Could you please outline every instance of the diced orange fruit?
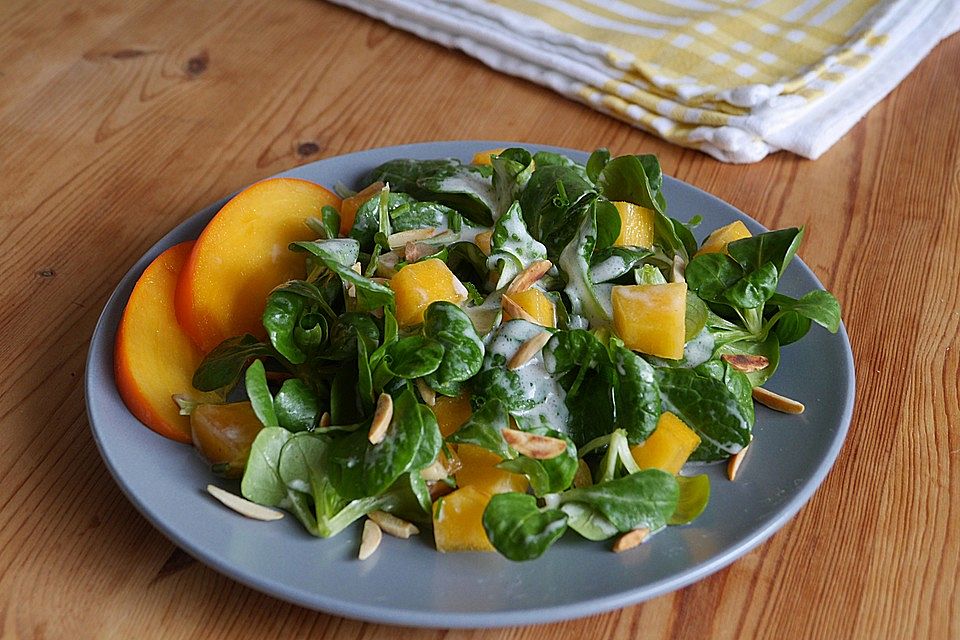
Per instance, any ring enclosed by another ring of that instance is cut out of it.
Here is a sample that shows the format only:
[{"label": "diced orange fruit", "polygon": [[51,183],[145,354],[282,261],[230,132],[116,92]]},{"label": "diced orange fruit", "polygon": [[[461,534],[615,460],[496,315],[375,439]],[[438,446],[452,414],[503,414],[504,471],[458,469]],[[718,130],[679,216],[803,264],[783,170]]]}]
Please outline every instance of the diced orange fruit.
[{"label": "diced orange fruit", "polygon": [[652,434],[642,443],[631,447],[631,453],[638,466],[642,469],[656,468],[675,475],[680,471],[688,458],[699,445],[701,441],[700,437],[673,413],[663,412],[660,417],[657,426]]},{"label": "diced orange fruit", "polygon": [[204,353],[209,352],[226,338],[249,333],[261,338],[266,336],[261,320],[268,294],[279,284],[304,276],[304,255],[289,251],[288,247],[292,242],[315,239],[315,235],[304,221],[309,217],[320,217],[323,205],[340,207],[340,199],[322,186],[303,180],[288,178],[273,178],[256,183],[234,197],[215,215],[198,238],[178,281],[175,302],[177,318],[184,330]]},{"label": "diced orange fruit", "polygon": [[456,397],[450,397],[438,395],[432,408],[438,423],[441,434],[446,438],[459,429],[470,417],[472,413],[469,395],[463,394]]},{"label": "diced orange fruit", "polygon": [[225,466],[219,474],[230,477],[240,477],[245,467],[252,443],[263,426],[253,409],[249,401],[224,404],[198,404],[189,416],[193,443],[204,457],[212,464]]},{"label": "diced orange fruit", "polygon": [[190,254],[194,243],[190,241],[176,245],[161,253],[146,269],[137,282],[126,305],[116,336],[114,358],[115,374],[118,390],[129,410],[142,422],[161,435],[186,443],[191,441],[190,419],[179,414],[179,408],[170,396],[181,393],[201,402],[216,402],[217,394],[197,392],[192,386],[192,375],[204,357],[180,327],[175,316],[173,302],[179,275]]},{"label": "diced orange fruit", "polygon": [[728,244],[734,241],[751,237],[751,234],[742,221],[736,221],[715,230],[705,239],[703,244],[697,252],[694,257],[705,254],[721,252],[726,253]]},{"label": "diced orange fruit", "polygon": [[507,492],[526,492],[529,485],[525,475],[512,473],[496,468],[502,459],[496,454],[481,447],[468,444],[458,444],[458,453],[461,466],[455,475],[459,488],[470,486],[483,493],[490,495]]},{"label": "diced orange fruit", "polygon": [[683,359],[685,337],[686,283],[667,283],[620,286],[614,286],[612,292],[614,330],[628,348],[655,356],[672,359]]},{"label": "diced orange fruit", "polygon": [[[531,288],[524,291],[516,293],[512,293],[509,297],[535,319],[536,323],[546,327],[556,327],[555,312],[555,307],[552,301],[541,291],[535,288]],[[504,309],[503,316],[504,323],[511,319],[510,314]]]},{"label": "diced orange fruit", "polygon": [[482,524],[483,513],[490,499],[489,495],[482,493],[470,485],[456,490],[442,497],[434,503],[434,533],[436,548],[441,552],[476,551],[495,551],[488,538]]},{"label": "diced orange fruit", "polygon": [[491,156],[500,154],[506,149],[502,148],[498,148],[477,152],[473,157],[472,164],[477,165],[491,165]]},{"label": "diced orange fruit", "polygon": [[340,225],[339,232],[342,237],[348,235],[354,224],[357,212],[361,206],[373,197],[379,194],[384,186],[383,182],[378,181],[369,185],[353,196],[343,199],[340,210]]},{"label": "diced orange fruit", "polygon": [[395,293],[396,309],[396,318],[400,327],[405,328],[422,323],[425,310],[432,302],[447,301],[458,305],[469,297],[465,288],[442,260],[433,258],[405,266],[390,280],[390,285]]},{"label": "diced orange fruit", "polygon": [[482,232],[476,235],[474,241],[475,243],[485,255],[489,256],[492,250],[491,246],[492,238],[492,231],[488,231],[486,232]]},{"label": "diced orange fruit", "polygon": [[654,239],[654,211],[629,202],[617,201],[613,203],[620,214],[621,222],[620,234],[614,244],[618,246],[633,246],[652,247]]}]

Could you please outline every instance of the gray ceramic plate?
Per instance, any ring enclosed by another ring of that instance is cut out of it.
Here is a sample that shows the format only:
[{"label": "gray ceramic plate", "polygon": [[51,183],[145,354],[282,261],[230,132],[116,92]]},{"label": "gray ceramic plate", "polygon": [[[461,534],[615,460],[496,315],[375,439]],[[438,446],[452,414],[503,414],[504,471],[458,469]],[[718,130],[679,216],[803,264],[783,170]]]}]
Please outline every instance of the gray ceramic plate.
[{"label": "gray ceramic plate", "polygon": [[[754,443],[735,483],[727,482],[720,467],[709,468],[714,493],[706,512],[691,525],[670,528],[629,553],[613,554],[607,544],[589,542],[569,534],[538,560],[516,564],[495,554],[468,553],[444,555],[434,551],[429,534],[410,540],[387,538],[371,560],[356,561],[360,530],[356,526],[329,540],[312,539],[291,516],[269,523],[247,520],[220,506],[203,489],[213,478],[193,448],[159,437],[136,420],[123,405],[114,382],[112,346],[123,307],[138,276],[155,256],[174,243],[194,238],[221,205],[221,201],[201,211],[170,232],[132,267],[109,299],[93,335],[86,372],[86,400],[93,433],[106,464],[127,496],[153,525],[193,556],[241,583],[281,599],[334,614],[376,622],[429,627],[486,627],[542,623],[584,616],[634,604],[690,584],[726,566],[768,538],[800,509],[824,478],[839,451],[851,417],[854,395],[854,373],[851,349],[844,329],[834,336],[815,326],[803,342],[785,348],[778,372],[768,385],[806,403],[807,412],[791,417],[758,407]],[[464,141],[418,144],[365,151],[312,163],[284,173],[331,186],[340,181],[352,186],[371,167],[393,158],[471,157],[475,151],[511,145],[500,141]],[[672,215],[684,220],[699,213],[704,219],[701,229],[709,230],[739,218],[755,233],[763,227],[731,206],[685,183],[665,178],[664,191]],[[821,286],[809,268],[795,259],[784,277],[781,291],[795,296]],[[587,160],[585,152],[537,147],[566,153],[580,162]]]}]

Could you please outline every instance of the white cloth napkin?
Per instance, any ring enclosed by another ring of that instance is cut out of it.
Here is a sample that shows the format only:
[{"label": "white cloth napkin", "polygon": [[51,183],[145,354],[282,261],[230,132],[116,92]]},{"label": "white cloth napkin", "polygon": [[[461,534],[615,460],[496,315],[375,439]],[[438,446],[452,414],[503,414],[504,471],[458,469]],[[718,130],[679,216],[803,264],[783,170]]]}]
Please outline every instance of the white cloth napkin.
[{"label": "white cloth napkin", "polygon": [[701,150],[724,162],[750,163],[782,148],[813,160],[826,151],[895,86],[945,37],[960,29],[960,0],[831,0],[712,2],[701,0],[367,0],[330,0],[442,45],[461,50],[496,69],[539,83],[677,144]]}]

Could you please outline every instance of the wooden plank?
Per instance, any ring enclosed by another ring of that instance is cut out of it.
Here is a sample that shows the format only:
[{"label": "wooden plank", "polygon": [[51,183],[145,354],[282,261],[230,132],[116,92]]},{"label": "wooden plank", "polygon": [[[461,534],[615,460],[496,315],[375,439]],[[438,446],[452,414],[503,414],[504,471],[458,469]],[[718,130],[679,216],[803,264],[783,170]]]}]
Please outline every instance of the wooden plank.
[{"label": "wooden plank", "polygon": [[[300,0],[147,3],[98,0],[50,4],[14,0],[0,5],[0,259],[0,341],[6,361],[0,387],[0,633],[5,637],[251,637],[278,636],[410,638],[458,637],[525,638],[960,637],[960,532],[960,449],[958,379],[960,201],[959,37],[940,45],[907,80],[820,160],[811,162],[780,154],[748,167],[724,165],[695,152],[674,147],[539,87],[494,72],[475,61],[329,4]],[[107,296],[128,267],[165,232],[205,204],[265,175],[323,157],[375,146],[428,139],[512,139],[589,149],[602,144],[617,152],[657,152],[666,171],[730,202],[769,226],[806,225],[807,239],[800,255],[841,300],[858,367],[858,397],[853,426],[837,465],[808,506],[772,539],[728,568],[688,588],[621,611],[543,627],[449,633],[369,625],[304,610],[250,590],[187,558],[139,516],[105,470],[90,436],[83,403],[82,378],[87,341]]]}]

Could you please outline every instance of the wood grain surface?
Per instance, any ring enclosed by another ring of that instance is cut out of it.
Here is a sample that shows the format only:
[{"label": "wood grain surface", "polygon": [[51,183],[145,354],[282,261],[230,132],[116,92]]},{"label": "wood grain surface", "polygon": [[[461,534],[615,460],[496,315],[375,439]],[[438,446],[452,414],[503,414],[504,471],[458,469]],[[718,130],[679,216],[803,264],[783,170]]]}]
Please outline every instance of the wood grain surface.
[{"label": "wood grain surface", "polygon": [[[309,637],[318,638],[960,638],[960,422],[958,380],[960,312],[960,36],[945,41],[895,90],[826,155],[813,163],[780,153],[752,166],[726,166],[692,150],[674,147],[529,83],[493,72],[480,63],[340,8],[309,0],[234,1],[6,0],[0,3],[0,343],[5,362],[0,382],[0,633],[5,638],[174,638]],[[252,181],[298,164],[355,150],[415,141],[482,138],[513,139],[587,149],[606,144],[615,152],[657,152],[667,173],[707,190],[770,226],[808,225],[802,257],[841,301],[857,365],[857,404],[850,433],[835,467],[809,504],[772,539],[725,570],[682,590],[624,610],[548,626],[479,631],[434,631],[375,626],[306,610],[247,589],[190,558],[150,526],[123,496],[98,455],[85,414],[82,382],[87,348],[99,312],[121,276],[160,236],[204,205]]]}]

